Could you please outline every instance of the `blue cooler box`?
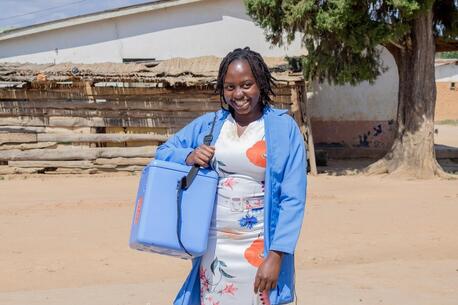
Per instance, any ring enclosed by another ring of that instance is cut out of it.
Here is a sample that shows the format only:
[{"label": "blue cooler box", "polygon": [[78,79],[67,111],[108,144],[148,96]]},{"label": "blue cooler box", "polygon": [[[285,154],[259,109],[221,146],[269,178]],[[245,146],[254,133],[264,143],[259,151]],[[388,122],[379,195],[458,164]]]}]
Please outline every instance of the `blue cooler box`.
[{"label": "blue cooler box", "polygon": [[152,252],[185,258],[191,258],[203,255],[207,248],[208,235],[215,202],[218,177],[216,172],[206,169],[200,169],[189,189],[183,191],[181,205],[182,212],[181,233],[181,240],[184,246],[192,256],[190,256],[180,247],[177,236],[177,185],[183,176],[187,175],[192,167],[165,161],[155,160],[148,165],[143,170],[137,195],[129,244],[131,248],[139,250]]}]

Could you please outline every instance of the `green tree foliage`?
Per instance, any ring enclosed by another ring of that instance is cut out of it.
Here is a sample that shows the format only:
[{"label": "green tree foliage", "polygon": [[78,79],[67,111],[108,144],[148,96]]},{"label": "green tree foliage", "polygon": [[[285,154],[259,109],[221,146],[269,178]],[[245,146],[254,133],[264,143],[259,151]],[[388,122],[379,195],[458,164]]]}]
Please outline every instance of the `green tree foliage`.
[{"label": "green tree foliage", "polygon": [[439,54],[438,58],[447,59],[458,59],[458,51],[454,51],[450,52],[443,52],[439,53]]},{"label": "green tree foliage", "polygon": [[434,15],[433,28],[437,50],[449,51],[458,49],[458,0],[428,1],[400,0],[245,0],[248,13],[266,32],[266,37],[273,43],[279,45],[291,41],[299,34],[308,52],[307,56],[303,58],[304,76],[308,79],[328,80],[330,83],[341,84],[349,83],[354,85],[365,80],[373,82],[376,78],[385,68],[380,59],[380,45],[386,46],[409,47],[409,42],[406,38],[412,27],[412,22],[420,12],[433,9]]}]

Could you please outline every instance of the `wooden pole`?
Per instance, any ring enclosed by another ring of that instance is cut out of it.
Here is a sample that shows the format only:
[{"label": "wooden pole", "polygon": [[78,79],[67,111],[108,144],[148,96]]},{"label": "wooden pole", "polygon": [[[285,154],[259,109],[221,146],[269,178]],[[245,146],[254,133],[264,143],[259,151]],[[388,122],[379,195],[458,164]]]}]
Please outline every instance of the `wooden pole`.
[{"label": "wooden pole", "polygon": [[43,168],[47,167],[78,168],[93,168],[94,164],[90,161],[86,160],[80,161],[50,161],[43,160],[39,161],[8,161],[8,166],[14,167],[25,168]]},{"label": "wooden pole", "polygon": [[57,142],[41,142],[37,143],[32,143],[12,144],[6,144],[0,145],[0,151],[9,150],[26,150],[37,149],[48,148],[57,146]]},{"label": "wooden pole", "polygon": [[1,152],[0,157],[0,161],[33,161],[44,160],[48,161],[55,160],[94,160],[98,158],[115,158],[119,157],[130,158],[136,157],[147,158],[153,158],[157,147],[153,146],[148,147],[116,148],[82,148],[78,147],[49,149],[39,149],[23,151],[17,150],[6,150]]},{"label": "wooden pole", "polygon": [[[175,129],[183,127],[193,119],[189,118],[178,118],[171,115],[170,116],[159,118],[128,118],[92,117],[93,118],[75,117],[32,116],[22,117],[0,117],[0,126],[8,126],[12,125],[21,126],[56,127],[142,127],[165,128],[170,128]],[[199,113],[192,117],[197,117]]]},{"label": "wooden pole", "polygon": [[32,143],[37,142],[37,135],[32,133],[0,133],[0,145],[6,143]]},{"label": "wooden pole", "polygon": [[162,142],[166,141],[169,137],[168,135],[148,134],[81,134],[70,133],[66,134],[37,134],[37,142],[70,142],[74,143],[97,142],[112,142],[116,143],[125,142],[152,141],[158,142]]},{"label": "wooden pole", "polygon": [[315,154],[314,145],[313,135],[311,121],[311,111],[310,102],[307,97],[306,83],[305,85],[304,83],[301,102],[304,107],[302,107],[303,109],[303,116],[305,116],[307,124],[307,130],[308,142],[307,140],[308,145],[310,166],[312,175],[318,175],[316,163],[316,158]]},{"label": "wooden pole", "polygon": [[307,112],[308,108],[307,107],[306,88],[304,82],[295,82],[291,92],[291,103],[292,101],[291,110],[294,117],[298,123],[301,131],[305,139],[306,144],[309,152],[308,156],[310,165],[310,171],[311,175],[317,175],[317,171],[313,139],[310,122],[309,116]]}]

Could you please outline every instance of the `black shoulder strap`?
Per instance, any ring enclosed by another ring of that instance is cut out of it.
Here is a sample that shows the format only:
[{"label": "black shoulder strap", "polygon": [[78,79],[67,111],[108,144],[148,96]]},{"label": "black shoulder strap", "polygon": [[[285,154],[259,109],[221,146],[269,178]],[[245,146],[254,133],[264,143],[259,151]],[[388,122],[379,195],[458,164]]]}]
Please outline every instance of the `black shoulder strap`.
[{"label": "black shoulder strap", "polygon": [[[194,164],[189,173],[181,179],[180,188],[185,190],[188,189],[194,180],[199,170],[199,165]],[[213,139],[213,133],[214,127],[216,120],[217,114],[215,113],[212,124],[210,132],[204,138],[204,144],[206,145],[210,145]]]},{"label": "black shoulder strap", "polygon": [[[181,225],[182,221],[181,202],[183,190],[187,190],[191,185],[198,173],[199,169],[199,165],[194,164],[191,169],[187,175],[182,177],[182,179],[178,182],[177,189],[177,237],[181,248],[190,256],[192,256],[184,246],[181,240]],[[212,124],[210,132],[204,138],[204,145],[210,145],[213,139],[213,132],[216,120],[217,114],[215,113]]]}]

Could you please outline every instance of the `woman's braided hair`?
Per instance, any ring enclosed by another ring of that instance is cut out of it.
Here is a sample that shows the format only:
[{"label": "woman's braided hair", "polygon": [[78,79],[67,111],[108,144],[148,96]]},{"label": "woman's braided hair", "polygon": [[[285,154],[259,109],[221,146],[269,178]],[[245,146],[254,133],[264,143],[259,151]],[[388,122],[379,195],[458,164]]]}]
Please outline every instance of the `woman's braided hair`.
[{"label": "woman's braided hair", "polygon": [[[275,96],[272,87],[275,87],[275,80],[271,74],[268,67],[260,54],[252,50],[248,47],[242,48],[237,48],[225,56],[221,62],[219,69],[216,87],[216,92],[218,92],[220,97],[221,106],[224,110],[223,103],[226,103],[224,96],[224,81],[229,65],[236,60],[246,60],[249,64],[252,72],[260,91],[260,100],[263,105],[264,106],[272,101],[270,95]],[[233,112],[233,108],[229,106],[229,111]]]}]

